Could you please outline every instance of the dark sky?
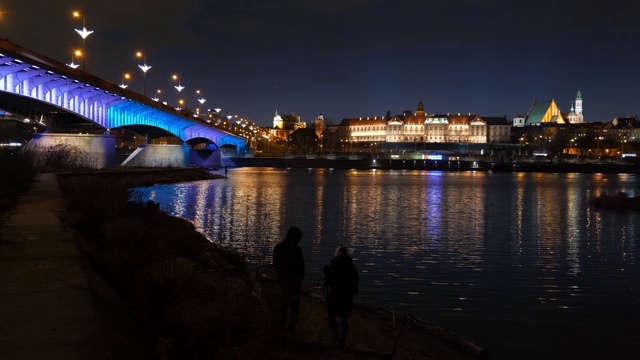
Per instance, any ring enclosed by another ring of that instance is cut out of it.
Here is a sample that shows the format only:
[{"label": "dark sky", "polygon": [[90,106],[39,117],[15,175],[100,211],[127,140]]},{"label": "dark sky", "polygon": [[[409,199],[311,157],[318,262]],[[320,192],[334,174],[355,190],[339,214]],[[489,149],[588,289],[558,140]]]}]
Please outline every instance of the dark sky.
[{"label": "dark sky", "polygon": [[152,68],[147,74],[147,95],[160,88],[171,105],[179,99],[170,75],[177,73],[186,89],[180,94],[190,108],[197,107],[195,89],[199,89],[207,100],[205,107],[220,107],[225,114],[237,114],[261,125],[272,125],[274,112],[300,114],[303,121],[311,121],[321,112],[336,125],[344,117],[375,116],[415,109],[421,99],[428,113],[476,113],[482,116],[512,116],[526,112],[532,102],[555,99],[562,111],[568,111],[579,87],[583,93],[585,121],[609,121],[617,116],[638,114],[640,87],[640,3],[632,0],[591,1],[587,0],[446,0],[257,0],[235,1],[196,0],[107,0],[101,1],[1,0],[0,35],[18,44],[63,62],[70,62],[72,50],[80,45],[80,38],[73,29],[82,27],[82,21],[71,16],[73,9],[85,14],[87,29],[96,31],[87,38],[86,71],[119,84],[125,71],[136,75],[129,87],[142,93],[142,73],[136,66],[135,51],[142,50]]}]

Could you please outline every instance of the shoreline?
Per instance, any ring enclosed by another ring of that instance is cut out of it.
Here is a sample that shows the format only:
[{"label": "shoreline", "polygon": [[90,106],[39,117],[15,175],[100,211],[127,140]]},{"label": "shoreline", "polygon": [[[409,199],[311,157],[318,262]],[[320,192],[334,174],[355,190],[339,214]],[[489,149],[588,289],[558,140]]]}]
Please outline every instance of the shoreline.
[{"label": "shoreline", "polygon": [[223,159],[223,166],[236,167],[264,167],[287,168],[317,168],[366,170],[371,169],[384,170],[469,171],[500,172],[534,172],[557,173],[600,173],[613,174],[617,173],[640,174],[640,165],[629,163],[601,163],[567,162],[554,163],[538,161],[534,162],[496,162],[481,160],[439,160],[409,159],[334,159],[318,158],[314,159],[298,158],[252,158],[230,157]]},{"label": "shoreline", "polygon": [[[99,251],[100,244],[87,238],[103,235],[80,235],[83,252],[96,273],[107,280],[122,299],[116,301],[133,307],[134,320],[148,325],[161,321],[152,319],[167,319],[168,315],[176,311],[184,315],[170,315],[171,323],[179,321],[168,328],[182,328],[191,338],[200,339],[204,337],[197,329],[204,320],[207,328],[216,333],[225,333],[226,328],[244,328],[248,325],[241,320],[249,314],[253,314],[253,322],[263,325],[245,334],[251,338],[256,336],[268,339],[263,345],[250,343],[241,350],[245,355],[261,351],[272,356],[281,356],[283,341],[287,348],[285,358],[300,358],[321,359],[325,358],[348,359],[358,355],[368,358],[389,358],[393,353],[400,358],[410,357],[419,358],[450,359],[488,358],[487,351],[446,329],[424,322],[419,326],[419,320],[397,314],[389,315],[364,304],[359,305],[359,310],[352,318],[353,330],[350,334],[349,349],[339,349],[327,342],[330,337],[322,299],[312,296],[316,289],[303,291],[298,336],[293,339],[282,338],[269,326],[276,287],[270,274],[262,274],[258,271],[246,271],[236,264],[229,267],[227,261],[234,256],[206,239],[189,221],[158,211],[154,204],[146,203],[138,211],[157,213],[158,220],[147,220],[152,223],[163,224],[146,234],[150,239],[169,232],[173,238],[185,239],[190,238],[185,245],[178,245],[187,252],[195,254],[183,259],[181,255],[168,262],[177,272],[170,276],[171,282],[157,281],[157,275],[149,277],[155,265],[133,277],[133,283],[116,270],[122,267],[111,256]],[[122,179],[123,172],[130,173],[126,181],[129,187],[146,186],[155,183],[165,183],[172,179],[183,181],[197,181],[211,176],[203,169],[137,169],[133,171],[118,170],[111,173]],[[221,290],[226,294],[236,294],[237,298],[224,301],[223,314],[219,305],[205,305],[208,301],[197,296],[191,297],[190,287],[184,288],[195,279],[204,285],[209,277],[194,271],[198,266],[208,268],[210,259],[214,259],[214,273],[226,268],[222,273],[214,276],[223,284]],[[204,309],[200,315],[194,315],[200,311],[173,304],[168,313],[152,313],[148,309],[164,308],[151,294],[170,290],[161,290],[164,286],[183,288],[175,301],[186,304],[201,303],[196,309]],[[159,341],[171,349],[185,349],[174,335],[163,335],[161,330],[155,337],[156,349]],[[62,181],[67,181],[75,175],[82,177],[94,175],[110,180],[109,170],[89,173],[69,173],[61,174]],[[246,302],[243,288],[248,287],[259,301],[256,305],[254,300]],[[126,216],[132,226],[143,226],[134,213]],[[211,329],[211,324],[218,322],[230,322],[221,328]],[[137,294],[134,298],[126,295],[130,290]],[[143,180],[135,180],[136,174],[142,176]],[[229,309],[230,301],[238,303]],[[159,289],[150,292],[148,296],[143,294],[155,288]],[[134,261],[132,265],[139,267],[139,261]],[[190,263],[200,263],[195,269]],[[115,233],[120,234],[129,233],[129,230]],[[202,348],[203,344],[198,343],[195,348]],[[176,232],[177,227],[182,228],[181,232]],[[172,351],[164,349],[166,355]],[[197,327],[192,329],[190,323]]]}]

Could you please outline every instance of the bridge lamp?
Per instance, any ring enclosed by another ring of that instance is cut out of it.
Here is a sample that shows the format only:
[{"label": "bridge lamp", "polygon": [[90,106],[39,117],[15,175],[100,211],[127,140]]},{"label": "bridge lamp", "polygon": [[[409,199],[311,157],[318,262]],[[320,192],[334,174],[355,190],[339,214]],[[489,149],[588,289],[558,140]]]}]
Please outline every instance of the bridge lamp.
[{"label": "bridge lamp", "polygon": [[178,102],[178,108],[177,106],[176,110],[182,110],[182,107],[184,103],[184,100],[180,99]]},{"label": "bridge lamp", "polygon": [[159,97],[161,93],[161,91],[159,88],[156,93],[156,96],[153,98],[151,99],[154,101],[159,101]]},{"label": "bridge lamp", "polygon": [[223,109],[219,108],[216,108],[213,110],[217,113],[218,113]]},{"label": "bridge lamp", "polygon": [[177,80],[178,82],[178,86],[174,86],[177,90],[179,94],[185,87],[181,86],[180,80],[178,76],[179,75],[173,75],[172,77],[174,81]]},{"label": "bridge lamp", "polygon": [[71,63],[67,64],[66,65],[72,68],[76,69],[79,65],[74,63],[74,55],[79,54],[81,55],[81,53],[78,49],[76,52],[72,53],[71,58]]},{"label": "bridge lamp", "polygon": [[[86,20],[84,15],[77,11],[73,11],[73,17],[77,18],[82,17],[83,23],[83,28],[82,30],[78,29],[73,29],[81,36],[82,40],[82,47],[83,53],[85,50],[85,42],[86,38],[94,32],[94,31],[86,29]],[[86,57],[83,57],[82,69],[84,72],[85,68],[85,61]]]},{"label": "bridge lamp", "polygon": [[146,57],[142,52],[138,51],[136,54],[137,59],[138,58],[143,58],[143,65],[138,65],[138,67],[142,70],[143,74],[143,94],[146,98],[146,73],[151,67],[146,64]]},{"label": "bridge lamp", "polygon": [[[202,106],[206,101],[206,99],[202,98],[198,99],[198,100]],[[196,94],[199,95],[200,95],[200,90],[196,90]]]},{"label": "bridge lamp", "polygon": [[122,78],[122,83],[118,86],[124,89],[128,87],[128,85],[124,83],[125,79],[128,80],[130,79],[130,74],[126,73],[125,73]]}]

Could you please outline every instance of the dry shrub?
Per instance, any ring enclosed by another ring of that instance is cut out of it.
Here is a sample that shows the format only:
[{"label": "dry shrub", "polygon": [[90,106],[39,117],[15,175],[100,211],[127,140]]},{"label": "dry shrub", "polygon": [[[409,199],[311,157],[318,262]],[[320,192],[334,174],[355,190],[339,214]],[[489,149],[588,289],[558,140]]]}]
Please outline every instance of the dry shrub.
[{"label": "dry shrub", "polygon": [[34,166],[39,169],[53,170],[66,169],[80,169],[93,167],[93,161],[90,156],[79,148],[79,147],[67,144],[59,144],[40,150],[26,150],[27,153],[33,158]]}]

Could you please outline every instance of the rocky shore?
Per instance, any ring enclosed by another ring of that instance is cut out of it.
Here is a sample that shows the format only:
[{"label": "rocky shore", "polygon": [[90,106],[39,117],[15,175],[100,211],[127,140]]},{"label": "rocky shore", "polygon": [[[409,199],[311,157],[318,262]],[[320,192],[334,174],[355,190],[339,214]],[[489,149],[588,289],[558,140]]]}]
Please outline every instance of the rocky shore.
[{"label": "rocky shore", "polygon": [[271,272],[265,269],[248,271],[241,255],[216,246],[197,231],[190,222],[167,215],[152,202],[142,203],[130,202],[128,188],[170,182],[199,180],[219,177],[198,169],[136,169],[58,174],[58,181],[63,193],[65,208],[59,215],[63,223],[72,228],[86,266],[88,285],[96,296],[96,312],[104,330],[104,343],[110,359],[219,359],[458,359],[489,358],[486,351],[445,329],[408,317],[363,305],[358,306],[352,319],[346,349],[340,349],[332,344],[323,301],[316,289],[306,289],[301,302],[299,326],[295,337],[290,337],[275,330],[275,317],[278,288]]}]

